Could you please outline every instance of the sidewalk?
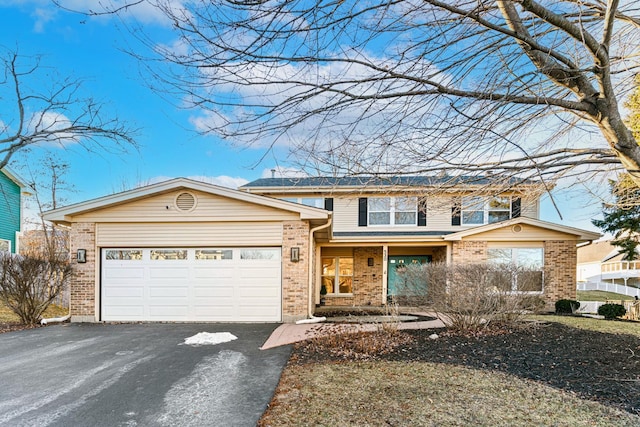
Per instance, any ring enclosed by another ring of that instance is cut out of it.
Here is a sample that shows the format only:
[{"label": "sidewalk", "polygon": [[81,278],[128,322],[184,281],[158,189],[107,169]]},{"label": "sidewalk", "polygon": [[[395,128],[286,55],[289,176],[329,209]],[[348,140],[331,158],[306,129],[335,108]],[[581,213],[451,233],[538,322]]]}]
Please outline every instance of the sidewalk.
[{"label": "sidewalk", "polygon": [[[265,342],[260,349],[264,350],[301,341],[323,335],[361,331],[377,331],[381,324],[371,323],[339,323],[324,323],[306,324],[283,324],[278,327]],[[398,329],[402,330],[419,329],[443,328],[444,324],[438,319],[435,320],[399,323]]]}]

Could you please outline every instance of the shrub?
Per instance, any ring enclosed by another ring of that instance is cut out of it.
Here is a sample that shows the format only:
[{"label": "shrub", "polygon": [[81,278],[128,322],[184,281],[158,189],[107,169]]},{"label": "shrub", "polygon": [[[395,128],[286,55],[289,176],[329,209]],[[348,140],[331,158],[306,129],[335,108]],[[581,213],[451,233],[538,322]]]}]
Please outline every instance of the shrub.
[{"label": "shrub", "polygon": [[[401,284],[399,293],[406,298],[408,304],[433,309],[451,330],[463,333],[474,332],[494,326],[512,325],[527,312],[539,310],[543,303],[539,294],[514,291],[514,281],[518,279],[517,290],[536,289],[534,282],[540,278],[540,272],[521,268],[511,265],[499,265],[487,263],[477,263],[448,265],[444,263],[432,263],[422,266],[416,266],[412,273],[409,265],[406,270],[412,275],[412,280],[406,282],[415,283],[406,290]],[[415,281],[414,275],[423,274],[423,282]]]},{"label": "shrub", "polygon": [[624,316],[626,314],[626,310],[623,305],[619,304],[607,303],[608,304],[601,305],[598,309],[598,314],[603,316],[607,319],[613,319]]},{"label": "shrub", "polygon": [[562,299],[555,302],[555,310],[556,314],[572,314],[580,307],[580,303],[578,301],[566,299]]},{"label": "shrub", "polygon": [[0,300],[6,304],[25,324],[34,324],[40,321],[42,314],[67,285],[70,277],[71,268],[67,260],[46,260],[28,256],[14,255],[5,253],[0,255]]}]

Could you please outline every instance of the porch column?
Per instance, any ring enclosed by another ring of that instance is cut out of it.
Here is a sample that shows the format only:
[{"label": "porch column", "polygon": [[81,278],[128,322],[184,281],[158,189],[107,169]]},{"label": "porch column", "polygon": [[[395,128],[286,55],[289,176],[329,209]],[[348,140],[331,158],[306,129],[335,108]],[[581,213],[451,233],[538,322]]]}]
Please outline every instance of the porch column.
[{"label": "porch column", "polygon": [[383,247],[383,251],[382,264],[383,268],[382,279],[383,288],[382,297],[382,304],[385,305],[387,304],[388,280],[388,245],[384,243]]}]

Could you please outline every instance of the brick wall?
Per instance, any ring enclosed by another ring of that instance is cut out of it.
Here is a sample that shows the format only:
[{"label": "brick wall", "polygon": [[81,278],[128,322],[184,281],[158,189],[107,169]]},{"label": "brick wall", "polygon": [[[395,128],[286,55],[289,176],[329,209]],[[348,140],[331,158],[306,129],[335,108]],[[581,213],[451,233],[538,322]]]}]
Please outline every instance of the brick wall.
[{"label": "brick wall", "polygon": [[[282,249],[283,257],[282,284],[282,310],[283,322],[292,322],[307,317],[308,298],[309,262],[311,254],[309,244],[309,224],[304,221],[285,221],[283,224],[283,245]],[[298,247],[300,250],[299,262],[291,262],[291,247]]]},{"label": "brick wall", "polygon": [[544,284],[545,288],[544,295],[545,305],[545,309],[549,311],[555,311],[555,302],[560,299],[576,299],[576,274],[577,250],[575,241],[545,241],[544,246],[545,280]]},{"label": "brick wall", "polygon": [[[72,261],[73,275],[71,279],[70,292],[70,313],[72,317],[72,321],[95,321],[95,310],[96,302],[95,291],[96,287],[95,278],[96,261],[95,240],[95,223],[73,223],[71,228],[70,237],[70,245],[72,257]],[[86,249],[86,263],[77,263],[74,255],[77,253],[77,249]]]},{"label": "brick wall", "polygon": [[[326,305],[346,307],[351,306],[382,306],[383,286],[382,280],[383,264],[383,252],[382,247],[361,247],[353,250],[354,264],[353,269],[352,296],[326,296]],[[368,258],[373,258],[373,266],[368,265]]]},{"label": "brick wall", "polygon": [[466,241],[454,241],[452,245],[452,263],[471,262],[485,262],[487,259],[487,241]]}]

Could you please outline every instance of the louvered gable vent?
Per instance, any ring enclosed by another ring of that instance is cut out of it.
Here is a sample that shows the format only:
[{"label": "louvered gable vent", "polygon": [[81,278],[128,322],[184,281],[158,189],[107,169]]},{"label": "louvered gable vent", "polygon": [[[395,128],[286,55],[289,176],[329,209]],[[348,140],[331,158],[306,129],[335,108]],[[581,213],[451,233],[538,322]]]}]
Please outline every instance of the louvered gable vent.
[{"label": "louvered gable vent", "polygon": [[195,206],[196,200],[193,194],[187,192],[183,192],[177,196],[175,201],[177,209],[181,211],[191,211]]}]

